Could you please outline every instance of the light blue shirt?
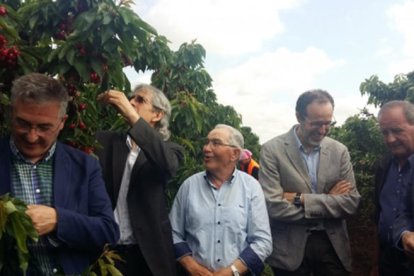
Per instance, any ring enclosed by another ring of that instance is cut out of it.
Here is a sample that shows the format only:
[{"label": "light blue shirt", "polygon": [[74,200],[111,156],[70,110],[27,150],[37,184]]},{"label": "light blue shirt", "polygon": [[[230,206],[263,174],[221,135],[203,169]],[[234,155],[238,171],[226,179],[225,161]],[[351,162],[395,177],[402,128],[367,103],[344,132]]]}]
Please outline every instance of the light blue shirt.
[{"label": "light blue shirt", "polygon": [[170,215],[173,232],[173,241],[177,259],[190,254],[201,264],[209,269],[214,271],[230,265],[238,258],[247,265],[250,271],[259,276],[264,267],[263,262],[270,254],[272,250],[272,240],[270,231],[269,220],[264,197],[260,184],[251,176],[236,169],[231,178],[218,189],[208,180],[206,171],[200,172],[186,179],[177,193]]},{"label": "light blue shirt", "polygon": [[317,188],[317,173],[319,164],[320,150],[320,146],[316,146],[312,148],[312,149],[308,154],[305,150],[303,145],[298,136],[297,135],[296,130],[295,128],[294,134],[298,143],[299,151],[308,169],[308,173],[311,181],[312,193],[318,193]]}]

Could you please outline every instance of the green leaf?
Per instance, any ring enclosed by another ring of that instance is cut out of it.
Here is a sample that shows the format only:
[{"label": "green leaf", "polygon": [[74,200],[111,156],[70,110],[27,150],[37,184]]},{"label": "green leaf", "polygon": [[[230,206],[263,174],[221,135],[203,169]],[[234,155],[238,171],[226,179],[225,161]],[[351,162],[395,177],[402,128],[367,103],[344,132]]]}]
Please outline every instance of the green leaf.
[{"label": "green leaf", "polygon": [[84,63],[76,59],[73,65],[77,71],[80,76],[81,76],[83,80],[89,80],[89,75],[90,73],[88,69]]},{"label": "green leaf", "polygon": [[28,249],[26,243],[27,234],[24,227],[21,222],[20,220],[19,222],[18,216],[11,215],[9,216],[10,220],[10,224],[11,230],[10,228],[9,234],[12,234],[14,238],[16,241],[19,251],[24,253],[28,253]]},{"label": "green leaf", "polygon": [[107,268],[110,274],[110,275],[115,276],[121,276],[123,275],[116,267],[112,265],[108,265]]},{"label": "green leaf", "polygon": [[69,49],[66,56],[66,59],[70,65],[73,65],[74,64],[75,54],[76,56],[76,51],[73,47]]}]

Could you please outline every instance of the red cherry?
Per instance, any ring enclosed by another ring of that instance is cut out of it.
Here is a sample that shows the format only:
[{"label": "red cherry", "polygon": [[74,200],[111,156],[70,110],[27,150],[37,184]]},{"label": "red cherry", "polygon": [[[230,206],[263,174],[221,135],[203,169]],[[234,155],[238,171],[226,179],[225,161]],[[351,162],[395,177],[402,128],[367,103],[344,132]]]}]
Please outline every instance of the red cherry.
[{"label": "red cherry", "polygon": [[96,72],[92,72],[91,74],[90,72],[90,79],[92,83],[98,83],[100,82],[100,78],[98,74]]},{"label": "red cherry", "polygon": [[86,52],[85,47],[84,49],[83,47],[79,49],[79,55],[81,56],[85,56],[86,54]]},{"label": "red cherry", "polygon": [[80,123],[79,121],[78,127],[83,130],[87,128],[85,124],[81,121]]},{"label": "red cherry", "polygon": [[87,106],[87,104],[85,103],[81,103],[78,105],[78,109],[81,111],[85,110]]},{"label": "red cherry", "polygon": [[71,123],[69,126],[70,129],[75,129],[76,125],[75,123]]},{"label": "red cherry", "polygon": [[7,8],[3,6],[0,6],[0,16],[3,16],[7,14]]}]

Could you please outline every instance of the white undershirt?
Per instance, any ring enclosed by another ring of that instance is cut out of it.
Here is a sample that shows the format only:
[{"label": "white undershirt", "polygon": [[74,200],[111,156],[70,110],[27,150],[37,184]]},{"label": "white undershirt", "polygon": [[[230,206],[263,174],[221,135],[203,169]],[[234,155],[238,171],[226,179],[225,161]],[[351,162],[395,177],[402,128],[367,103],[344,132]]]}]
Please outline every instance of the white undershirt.
[{"label": "white undershirt", "polygon": [[127,195],[129,188],[131,175],[133,167],[140,151],[140,148],[137,146],[135,144],[129,136],[127,136],[126,144],[130,150],[125,165],[116,207],[114,213],[115,219],[119,226],[120,230],[120,237],[119,244],[136,244],[136,241],[133,235],[127,202]]}]

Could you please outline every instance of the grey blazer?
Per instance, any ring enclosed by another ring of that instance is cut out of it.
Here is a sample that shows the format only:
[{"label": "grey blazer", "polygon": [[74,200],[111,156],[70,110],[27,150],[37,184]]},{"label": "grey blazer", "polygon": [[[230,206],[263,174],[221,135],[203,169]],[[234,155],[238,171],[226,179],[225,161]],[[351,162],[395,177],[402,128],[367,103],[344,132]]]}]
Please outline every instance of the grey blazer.
[{"label": "grey blazer", "polygon": [[[310,228],[314,227],[318,222],[322,222],[330,240],[338,256],[347,271],[351,271],[351,255],[349,239],[345,219],[349,215],[354,214],[357,210],[360,200],[360,196],[356,188],[352,166],[347,148],[342,144],[328,137],[323,138],[321,145],[319,166],[317,176],[317,194],[312,194],[311,183],[306,164],[301,155],[294,132],[296,125],[287,133],[274,138],[264,144],[261,149],[259,177],[266,199],[270,221],[273,240],[273,252],[267,261],[271,266],[290,271],[297,269],[303,260],[306,243]],[[351,182],[354,187],[350,194],[343,195],[328,195],[329,190],[341,179],[345,179]],[[304,207],[298,207],[283,199],[283,192],[302,192],[304,197]]]}]

